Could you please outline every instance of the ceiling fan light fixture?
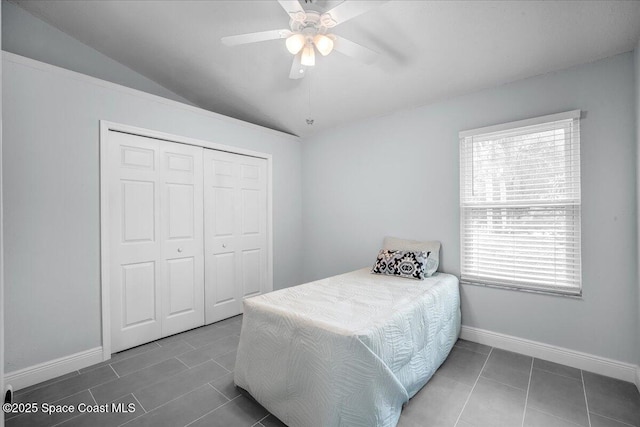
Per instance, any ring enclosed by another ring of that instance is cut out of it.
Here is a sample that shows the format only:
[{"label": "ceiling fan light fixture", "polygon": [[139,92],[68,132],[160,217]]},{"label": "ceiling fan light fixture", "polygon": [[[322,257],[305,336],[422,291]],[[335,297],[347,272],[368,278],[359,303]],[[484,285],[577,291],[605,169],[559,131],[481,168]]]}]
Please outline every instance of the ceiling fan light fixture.
[{"label": "ceiling fan light fixture", "polygon": [[304,47],[304,48],[302,52],[301,60],[301,64],[305,66],[315,66],[315,52],[313,47],[314,46],[309,44]]},{"label": "ceiling fan light fixture", "polygon": [[318,50],[323,56],[327,56],[333,50],[334,44],[333,40],[325,35],[317,34],[313,40],[315,45]]},{"label": "ceiling fan light fixture", "polygon": [[290,53],[294,55],[298,53],[304,47],[306,42],[305,38],[302,34],[298,33],[294,33],[286,39],[286,45],[287,49]]}]

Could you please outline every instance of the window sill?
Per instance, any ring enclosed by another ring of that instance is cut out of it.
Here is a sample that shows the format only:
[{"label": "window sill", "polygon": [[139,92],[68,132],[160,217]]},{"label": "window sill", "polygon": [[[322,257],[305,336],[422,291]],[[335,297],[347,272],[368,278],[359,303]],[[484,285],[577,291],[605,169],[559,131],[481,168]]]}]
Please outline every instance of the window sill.
[{"label": "window sill", "polygon": [[568,291],[560,290],[552,290],[540,289],[526,288],[515,286],[511,286],[499,284],[490,284],[474,282],[464,281],[459,282],[463,285],[469,285],[481,287],[485,287],[508,290],[522,292],[539,294],[576,299],[582,299],[582,289],[577,293]]}]

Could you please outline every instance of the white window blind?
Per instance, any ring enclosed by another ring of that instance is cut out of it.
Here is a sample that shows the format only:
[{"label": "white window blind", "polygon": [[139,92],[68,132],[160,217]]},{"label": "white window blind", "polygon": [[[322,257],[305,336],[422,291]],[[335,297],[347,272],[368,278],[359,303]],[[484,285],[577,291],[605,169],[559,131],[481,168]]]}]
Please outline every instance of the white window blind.
[{"label": "white window blind", "polygon": [[461,186],[460,202],[461,214],[461,283],[503,286],[529,290],[546,291],[577,295],[581,294],[581,248],[580,149],[579,110],[469,131],[460,132]]}]

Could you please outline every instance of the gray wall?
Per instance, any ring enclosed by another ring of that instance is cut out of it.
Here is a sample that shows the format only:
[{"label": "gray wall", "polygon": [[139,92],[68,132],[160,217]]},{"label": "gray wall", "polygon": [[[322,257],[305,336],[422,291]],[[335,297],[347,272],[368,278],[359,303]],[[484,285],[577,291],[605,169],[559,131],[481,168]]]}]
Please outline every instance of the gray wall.
[{"label": "gray wall", "polygon": [[182,97],[170,91],[159,84],[115,61],[36,17],[14,4],[2,0],[2,50],[10,52],[112,82],[185,103],[192,104]]},{"label": "gray wall", "polygon": [[3,62],[3,79],[5,218],[4,226],[6,251],[5,277],[6,340],[5,371],[9,372],[101,345],[100,300],[99,211],[99,120],[106,120],[273,154],[274,289],[301,283],[301,145],[294,137],[193,109],[152,99],[70,76],[68,72],[39,69],[37,65],[27,66],[14,62],[7,55]]},{"label": "gray wall", "polygon": [[461,287],[463,324],[628,362],[636,362],[637,294],[636,150],[634,72],[633,54],[629,53],[563,71],[551,73],[429,105],[363,121],[328,131],[303,142],[303,227],[305,280],[315,279],[371,265],[385,235],[442,241],[441,270],[459,275],[459,164],[458,131],[576,109],[582,109],[581,136],[582,166],[583,298],[576,299],[473,286]]}]

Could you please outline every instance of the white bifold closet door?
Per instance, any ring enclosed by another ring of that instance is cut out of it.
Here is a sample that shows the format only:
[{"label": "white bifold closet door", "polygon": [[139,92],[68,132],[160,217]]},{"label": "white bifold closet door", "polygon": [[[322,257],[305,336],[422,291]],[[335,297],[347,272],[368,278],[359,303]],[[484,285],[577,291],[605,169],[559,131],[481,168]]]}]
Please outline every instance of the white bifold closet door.
[{"label": "white bifold closet door", "polygon": [[241,313],[243,298],[266,292],[267,276],[267,163],[265,159],[212,150],[204,150],[205,277],[206,319],[207,324]]},{"label": "white bifold closet door", "polygon": [[202,166],[203,148],[158,140],[129,134],[110,131],[108,143],[109,187],[109,256],[112,353],[204,324],[204,298]]}]

